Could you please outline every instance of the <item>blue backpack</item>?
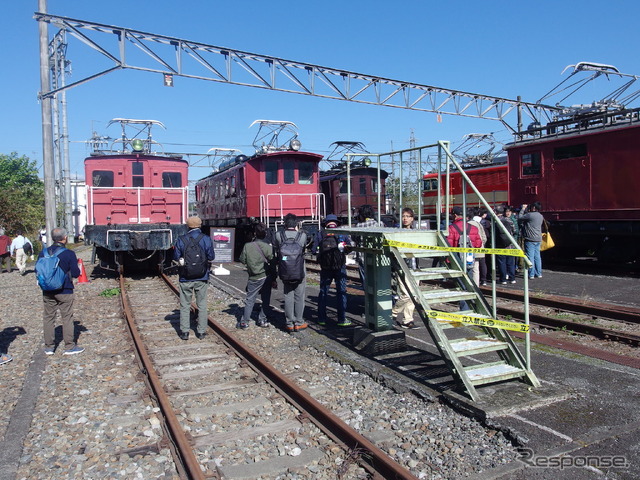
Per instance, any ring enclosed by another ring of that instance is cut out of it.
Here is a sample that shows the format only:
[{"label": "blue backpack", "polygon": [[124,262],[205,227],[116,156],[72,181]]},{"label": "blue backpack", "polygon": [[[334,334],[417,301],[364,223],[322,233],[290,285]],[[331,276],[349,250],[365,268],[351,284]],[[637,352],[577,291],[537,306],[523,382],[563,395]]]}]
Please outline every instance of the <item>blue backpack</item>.
[{"label": "blue backpack", "polygon": [[49,248],[45,248],[43,251],[43,256],[38,259],[35,267],[37,274],[37,280],[39,285],[43,291],[51,291],[60,290],[63,288],[67,275],[59,265],[59,254],[63,252],[67,248],[59,248],[52,256],[49,252]]}]

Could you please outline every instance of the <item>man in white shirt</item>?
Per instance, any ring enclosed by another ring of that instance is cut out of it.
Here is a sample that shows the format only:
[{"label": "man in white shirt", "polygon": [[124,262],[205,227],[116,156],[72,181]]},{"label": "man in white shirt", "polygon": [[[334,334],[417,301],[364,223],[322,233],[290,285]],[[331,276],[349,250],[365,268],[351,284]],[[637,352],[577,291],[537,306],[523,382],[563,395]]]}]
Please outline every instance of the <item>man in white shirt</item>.
[{"label": "man in white shirt", "polygon": [[31,243],[28,238],[26,238],[21,230],[16,231],[17,236],[12,242],[10,248],[10,255],[13,256],[15,251],[15,261],[21,275],[26,275],[26,267],[27,255],[25,254],[24,247],[27,243]]}]

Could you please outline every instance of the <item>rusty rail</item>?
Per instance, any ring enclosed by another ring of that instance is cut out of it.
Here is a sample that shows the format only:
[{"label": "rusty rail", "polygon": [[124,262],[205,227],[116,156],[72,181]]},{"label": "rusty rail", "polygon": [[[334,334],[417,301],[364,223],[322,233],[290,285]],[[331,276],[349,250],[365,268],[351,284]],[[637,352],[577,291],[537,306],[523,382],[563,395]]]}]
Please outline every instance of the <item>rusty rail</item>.
[{"label": "rusty rail", "polygon": [[170,436],[175,445],[187,478],[191,480],[206,480],[192,447],[173,410],[168,396],[164,390],[142,339],[133,321],[133,314],[125,290],[124,276],[121,272],[120,279],[121,299],[128,327],[139,359],[149,382],[150,386],[163,413]]},{"label": "rusty rail", "polygon": [[[413,474],[392,459],[388,455],[369,440],[350,427],[328,409],[258,355],[243,343],[231,335],[216,322],[209,317],[208,324],[220,338],[250,364],[252,368],[260,374],[295,406],[308,415],[310,420],[323,431],[337,441],[353,451],[360,452],[360,459],[371,467],[374,478],[382,480],[417,480]],[[171,282],[168,277],[163,275],[168,285],[174,292],[178,293],[178,289]]]}]

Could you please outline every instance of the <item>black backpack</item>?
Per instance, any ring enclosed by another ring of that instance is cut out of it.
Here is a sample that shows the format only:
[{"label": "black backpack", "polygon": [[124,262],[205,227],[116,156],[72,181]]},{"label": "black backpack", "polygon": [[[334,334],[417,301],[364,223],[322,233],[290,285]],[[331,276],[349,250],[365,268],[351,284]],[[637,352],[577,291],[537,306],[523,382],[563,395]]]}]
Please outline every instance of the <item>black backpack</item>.
[{"label": "black backpack", "polygon": [[205,235],[201,233],[195,240],[191,235],[186,234],[181,237],[184,245],[184,250],[183,255],[184,261],[184,265],[181,270],[181,277],[190,280],[198,279],[204,277],[208,269],[208,263],[204,249],[200,246],[200,241]]},{"label": "black backpack", "polygon": [[33,248],[30,242],[25,242],[25,243],[23,246],[23,250],[25,254],[26,255],[28,256],[33,255]]},{"label": "black backpack", "polygon": [[303,247],[299,242],[302,232],[298,232],[295,238],[285,236],[284,232],[280,232],[280,242],[279,251],[278,272],[279,278],[284,282],[301,282],[304,278],[304,251]]},{"label": "black backpack", "polygon": [[325,233],[323,236],[319,246],[318,261],[322,270],[340,270],[346,263],[346,259],[344,253],[339,250],[338,243],[338,238],[334,235]]}]

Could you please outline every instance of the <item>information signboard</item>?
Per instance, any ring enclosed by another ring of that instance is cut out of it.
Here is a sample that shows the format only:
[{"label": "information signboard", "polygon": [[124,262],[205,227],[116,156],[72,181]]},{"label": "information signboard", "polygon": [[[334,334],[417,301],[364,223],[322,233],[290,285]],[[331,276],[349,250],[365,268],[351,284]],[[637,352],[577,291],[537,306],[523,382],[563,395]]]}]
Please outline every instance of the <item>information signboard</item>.
[{"label": "information signboard", "polygon": [[229,263],[234,261],[234,252],[235,230],[234,228],[210,228],[210,234],[213,244],[215,255],[214,264]]}]

